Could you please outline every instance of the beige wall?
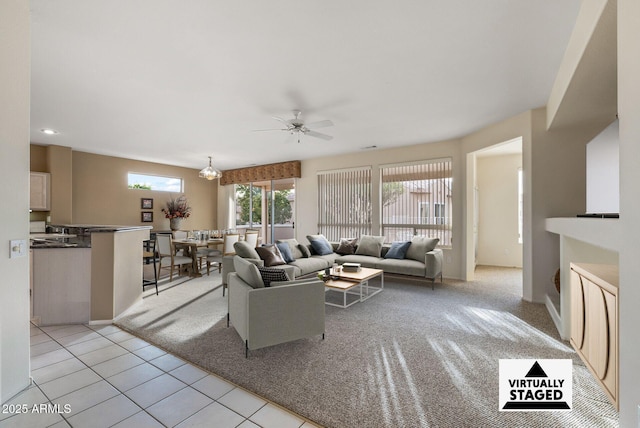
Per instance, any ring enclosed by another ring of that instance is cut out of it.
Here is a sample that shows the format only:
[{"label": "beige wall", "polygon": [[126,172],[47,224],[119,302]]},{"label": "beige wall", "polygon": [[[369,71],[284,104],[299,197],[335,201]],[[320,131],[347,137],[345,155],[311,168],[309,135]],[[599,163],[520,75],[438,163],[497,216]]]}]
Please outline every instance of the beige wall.
[{"label": "beige wall", "polygon": [[0,197],[3,201],[2,226],[0,230],[0,331],[0,402],[4,403],[29,385],[29,354],[30,350],[29,317],[29,256],[9,259],[10,239],[28,239],[29,181],[30,42],[30,17],[28,0],[5,0],[0,3],[0,89],[2,96],[0,108]]},{"label": "beige wall", "polygon": [[47,162],[48,170],[51,174],[51,222],[54,224],[68,224],[73,221],[72,208],[72,150],[68,147],[56,146],[52,145],[47,148]]},{"label": "beige wall", "polygon": [[477,158],[477,185],[479,192],[479,215],[477,264],[484,265],[516,267],[522,267],[522,244],[518,242],[518,171],[522,164],[522,155],[513,155],[491,156]]},{"label": "beige wall", "polygon": [[640,342],[638,338],[640,290],[638,283],[640,276],[640,229],[637,224],[640,217],[640,170],[638,162],[640,158],[640,44],[640,3],[636,0],[618,0],[618,91],[620,127],[620,220],[623,231],[620,254],[620,388],[620,428],[636,427],[639,421],[638,410],[640,403]]},{"label": "beige wall", "polygon": [[[217,216],[217,181],[209,181],[198,177],[198,170],[74,151],[73,156],[73,224],[145,225],[152,225],[155,230],[169,230],[169,220],[164,217],[161,211],[170,196],[177,197],[179,193],[134,189],[127,189],[127,173],[131,172],[184,178],[184,193],[187,197],[192,208],[192,215],[182,223],[182,229],[215,229]],[[153,211],[154,221],[150,224],[141,222],[141,198],[152,198],[154,205]]]}]

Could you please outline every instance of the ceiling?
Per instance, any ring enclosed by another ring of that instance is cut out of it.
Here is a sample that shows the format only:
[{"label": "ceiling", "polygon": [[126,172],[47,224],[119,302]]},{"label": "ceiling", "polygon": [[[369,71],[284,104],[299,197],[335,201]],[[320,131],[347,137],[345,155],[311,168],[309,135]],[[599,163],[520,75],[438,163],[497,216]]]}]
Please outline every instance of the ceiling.
[{"label": "ceiling", "polygon": [[[546,104],[580,7],[580,0],[449,0],[344,1],[328,0],[276,0],[264,2],[197,0],[184,1],[131,0],[124,2],[101,0],[31,0],[32,32],[31,142],[67,146],[76,150],[200,169],[213,157],[215,167],[222,169],[354,152],[373,145],[379,149],[440,141],[463,136],[487,125]],[[272,117],[293,118],[292,110],[300,109],[306,122],[330,119],[336,126],[318,130],[335,137],[328,141],[305,136],[298,145],[296,138],[282,131],[253,132],[260,129],[281,127]],[[60,133],[52,136],[39,131],[51,127]]]}]

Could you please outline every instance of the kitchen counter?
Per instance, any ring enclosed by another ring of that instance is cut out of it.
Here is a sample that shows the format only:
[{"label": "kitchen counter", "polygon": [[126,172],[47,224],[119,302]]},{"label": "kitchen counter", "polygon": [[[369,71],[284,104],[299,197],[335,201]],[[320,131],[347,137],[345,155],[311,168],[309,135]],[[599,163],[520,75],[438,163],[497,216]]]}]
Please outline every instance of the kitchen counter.
[{"label": "kitchen counter", "polygon": [[63,323],[94,323],[110,322],[132,305],[141,300],[142,294],[143,241],[149,238],[151,226],[71,225],[57,225],[52,227],[56,233],[45,234],[37,233],[31,238],[33,303],[33,315],[38,324],[47,325]]}]

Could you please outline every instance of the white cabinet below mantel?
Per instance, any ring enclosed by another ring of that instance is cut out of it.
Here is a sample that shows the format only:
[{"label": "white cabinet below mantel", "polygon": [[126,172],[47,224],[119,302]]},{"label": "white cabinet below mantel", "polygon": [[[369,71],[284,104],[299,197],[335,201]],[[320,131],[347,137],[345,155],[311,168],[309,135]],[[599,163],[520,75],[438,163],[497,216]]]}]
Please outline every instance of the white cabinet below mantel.
[{"label": "white cabinet below mantel", "polygon": [[30,209],[33,211],[50,211],[50,174],[43,172],[30,172]]}]

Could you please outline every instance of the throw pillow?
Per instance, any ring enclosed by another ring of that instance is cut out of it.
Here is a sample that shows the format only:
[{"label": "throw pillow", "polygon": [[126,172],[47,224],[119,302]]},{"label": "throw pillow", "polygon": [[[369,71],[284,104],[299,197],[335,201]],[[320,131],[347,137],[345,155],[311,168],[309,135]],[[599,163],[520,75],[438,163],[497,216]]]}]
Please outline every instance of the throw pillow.
[{"label": "throw pillow", "polygon": [[380,236],[362,235],[360,239],[355,254],[358,255],[365,255],[369,256],[380,257],[381,253],[382,246],[386,237]]},{"label": "throw pillow", "polygon": [[405,259],[406,253],[411,243],[410,241],[398,241],[392,243],[391,247],[385,255],[384,258],[389,259]]},{"label": "throw pillow", "polygon": [[289,278],[284,270],[276,268],[258,267],[261,276],[265,287],[270,287],[271,281],[289,281]]},{"label": "throw pillow", "polygon": [[278,240],[275,242],[280,243],[287,243],[290,249],[290,252],[293,259],[297,259],[305,257],[303,255],[303,254],[299,248],[299,244],[297,240],[294,238],[290,238],[292,239],[284,239]]},{"label": "throw pillow", "polygon": [[325,235],[307,235],[307,238],[311,244],[312,247],[316,254],[321,255],[328,255],[333,253],[333,248],[324,236]]},{"label": "throw pillow", "polygon": [[341,255],[348,255],[355,254],[357,243],[357,238],[341,238],[338,247],[335,252]]},{"label": "throw pillow", "polygon": [[239,241],[234,243],[234,248],[236,255],[237,255],[243,258],[254,259],[259,259],[260,257],[253,246],[244,241]]},{"label": "throw pillow", "polygon": [[425,263],[425,254],[433,250],[439,242],[439,238],[432,238],[420,236],[414,236],[411,241],[411,244],[408,249],[406,253],[406,258],[411,259]]},{"label": "throw pillow", "polygon": [[280,251],[280,252],[284,261],[287,263],[293,262],[295,260],[292,256],[292,254],[288,243],[284,242],[279,242],[275,244]]},{"label": "throw pillow", "polygon": [[311,254],[309,249],[306,245],[300,244],[298,244],[298,248],[300,251],[302,255],[302,258],[307,258],[311,257]]},{"label": "throw pillow", "polygon": [[274,245],[264,245],[266,246],[257,247],[256,250],[262,260],[264,260],[264,265],[267,267],[286,264],[280,253],[279,249]]}]

